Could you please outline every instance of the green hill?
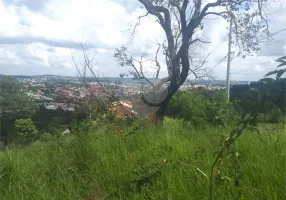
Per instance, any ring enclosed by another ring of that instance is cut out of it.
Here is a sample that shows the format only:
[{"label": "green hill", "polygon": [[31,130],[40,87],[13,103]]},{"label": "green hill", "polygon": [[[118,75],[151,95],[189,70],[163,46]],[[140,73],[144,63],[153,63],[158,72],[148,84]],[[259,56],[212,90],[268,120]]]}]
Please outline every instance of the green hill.
[{"label": "green hill", "polygon": [[[208,182],[211,163],[214,159],[215,153],[220,147],[220,140],[229,134],[231,127],[224,128],[188,129],[179,121],[166,119],[163,127],[144,129],[132,132],[130,127],[114,124],[94,126],[88,134],[79,133],[64,137],[50,139],[44,142],[37,142],[29,147],[6,150],[0,153],[0,199],[7,200],[61,200],[65,199],[74,200],[84,199],[88,200],[97,199],[132,199],[137,200],[144,199],[167,200],[208,199]],[[215,171],[214,182],[214,199],[222,200],[237,199],[255,200],[268,199],[275,199],[280,200],[285,198],[285,158],[286,154],[285,143],[285,132],[283,124],[268,125],[261,124],[260,133],[252,132],[245,132],[238,140],[229,154],[221,160]]]}]

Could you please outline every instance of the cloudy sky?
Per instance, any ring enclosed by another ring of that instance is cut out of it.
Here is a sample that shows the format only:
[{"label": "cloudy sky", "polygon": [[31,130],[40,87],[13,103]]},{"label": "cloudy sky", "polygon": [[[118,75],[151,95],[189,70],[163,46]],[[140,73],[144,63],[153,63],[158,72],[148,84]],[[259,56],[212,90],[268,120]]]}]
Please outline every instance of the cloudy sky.
[{"label": "cloudy sky", "polygon": [[[141,25],[132,41],[130,37],[130,31],[126,30],[135,23],[138,16],[145,12],[136,0],[0,0],[0,74],[29,75],[46,74],[69,75],[73,76],[77,75],[72,58],[78,63],[83,59],[79,43],[83,43],[90,54],[95,56],[97,71],[100,76],[118,77],[120,72],[127,72],[129,69],[119,67],[113,56],[115,49],[125,44],[135,57],[146,51],[151,57],[156,51],[156,42],[160,42],[164,35],[159,26],[152,17],[148,17],[141,21]],[[282,31],[274,36],[274,40],[261,45],[261,50],[251,57],[233,59],[231,67],[231,80],[257,80],[269,71],[276,68],[275,59],[286,54],[286,31]],[[205,28],[200,34],[211,42],[211,44],[196,47],[196,51],[200,53],[202,60],[210,53],[206,67],[213,68],[212,75],[217,79],[225,79],[226,69],[226,61],[220,62],[227,52],[227,23],[214,17],[205,21]],[[269,7],[267,11],[271,31],[276,32],[286,28],[286,0],[280,0]],[[145,74],[152,77],[155,69],[149,65],[145,69]],[[166,69],[162,69],[161,77],[166,76]],[[164,59],[160,57],[161,63],[164,67]]]}]

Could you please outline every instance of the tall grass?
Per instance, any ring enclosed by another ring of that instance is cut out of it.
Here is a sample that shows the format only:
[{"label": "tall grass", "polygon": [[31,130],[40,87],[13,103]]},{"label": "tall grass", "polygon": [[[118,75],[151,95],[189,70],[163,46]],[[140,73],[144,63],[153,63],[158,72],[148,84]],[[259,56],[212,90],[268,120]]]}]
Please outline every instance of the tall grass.
[{"label": "tall grass", "polygon": [[[85,135],[75,136],[69,136],[42,143],[38,142],[29,147],[20,149],[10,149],[0,153],[0,199],[7,200],[17,200],[21,199],[28,200],[60,200],[99,199],[103,198],[112,199],[154,199],[158,200],[175,199],[196,199],[200,200],[207,199],[208,191],[208,175],[215,152],[219,149],[220,138],[227,136],[231,128],[209,128],[202,130],[188,130],[182,126],[180,122],[167,119],[163,128],[141,130],[127,137],[122,137],[112,134],[113,128],[103,126]],[[285,198],[285,157],[286,153],[285,144],[285,131],[282,125],[264,125],[260,127],[261,133],[245,132],[234,146],[235,150],[238,154],[238,164],[234,167],[231,159],[227,158],[223,160],[214,186],[214,198],[219,200],[240,199],[254,200],[269,199],[281,200]],[[239,184],[234,184],[234,179],[239,173]],[[127,126],[122,133],[128,132]]]}]

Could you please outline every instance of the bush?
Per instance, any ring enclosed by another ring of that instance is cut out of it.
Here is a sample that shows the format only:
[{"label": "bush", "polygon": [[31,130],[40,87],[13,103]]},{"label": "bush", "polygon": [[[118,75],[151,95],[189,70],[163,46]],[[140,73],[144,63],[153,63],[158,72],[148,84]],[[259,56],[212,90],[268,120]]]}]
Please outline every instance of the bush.
[{"label": "bush", "polygon": [[14,124],[15,128],[15,132],[18,137],[20,141],[20,143],[25,144],[29,144],[34,139],[38,132],[34,124],[31,119],[17,119]]},{"label": "bush", "polygon": [[94,129],[96,127],[95,123],[97,122],[88,120],[84,121],[81,121],[73,120],[70,125],[71,131],[73,133],[77,135],[79,135],[86,134],[90,132],[90,130]]},{"label": "bush", "polygon": [[273,80],[265,79],[269,82],[267,82],[263,79],[247,91],[240,94],[239,98],[237,97],[232,99],[238,100],[239,104],[243,109],[243,110],[247,112],[251,112],[256,111],[259,117],[259,121],[274,123],[279,123],[283,118],[283,112],[285,116],[285,109],[279,104],[284,104],[284,108],[285,106],[285,100],[283,100],[283,93],[278,91],[283,89],[278,85],[274,85],[275,81]]},{"label": "bush", "polygon": [[286,97],[285,93],[286,89],[286,79],[284,78],[276,80],[269,78],[264,78],[256,82],[252,83],[249,85],[234,85],[231,89],[231,93],[230,91],[232,101],[238,101],[240,106],[245,110],[251,110],[255,107],[257,111],[261,117],[259,119],[264,122],[279,123],[283,118],[283,114],[285,117],[285,109]]},{"label": "bush", "polygon": [[216,91],[201,91],[193,90],[195,91],[183,92],[178,94],[173,97],[168,107],[167,115],[168,115],[174,118],[182,119],[189,124],[195,127],[208,125],[219,126],[224,126],[225,124],[229,124],[235,122],[239,119],[239,115],[235,110],[234,104],[227,101],[226,95],[222,92]]},{"label": "bush", "polygon": [[52,134],[48,133],[44,133],[40,135],[39,141],[42,142],[47,142],[51,140],[52,140],[53,136]]},{"label": "bush", "polygon": [[48,125],[47,127],[40,131],[42,135],[44,133],[48,133],[54,136],[60,136],[62,132],[66,129],[66,125]]}]

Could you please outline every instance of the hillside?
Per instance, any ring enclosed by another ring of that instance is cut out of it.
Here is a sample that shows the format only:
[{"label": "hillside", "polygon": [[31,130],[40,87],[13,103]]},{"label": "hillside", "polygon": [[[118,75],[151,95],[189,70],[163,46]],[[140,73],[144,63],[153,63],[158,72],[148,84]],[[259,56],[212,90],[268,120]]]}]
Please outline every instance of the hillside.
[{"label": "hillside", "polygon": [[[57,200],[64,199],[75,200],[84,199],[88,200],[97,199],[132,199],[136,200],[145,199],[171,199],[178,200],[195,199],[202,200],[208,198],[208,183],[210,168],[215,156],[214,152],[219,151],[220,138],[225,138],[233,127],[221,128],[189,129],[179,121],[166,118],[163,128],[157,128],[141,129],[135,132],[131,131],[131,127],[116,124],[94,125],[87,134],[80,132],[64,137],[47,139],[43,142],[38,141],[29,147],[0,152],[0,199],[7,200],[17,199],[42,200]],[[231,152],[224,158],[215,170],[214,199],[226,200],[235,198],[251,200],[271,199],[282,200],[285,196],[285,168],[285,158],[286,154],[285,143],[286,133],[282,124],[263,124],[259,126],[260,133],[247,131],[238,140]]]}]

